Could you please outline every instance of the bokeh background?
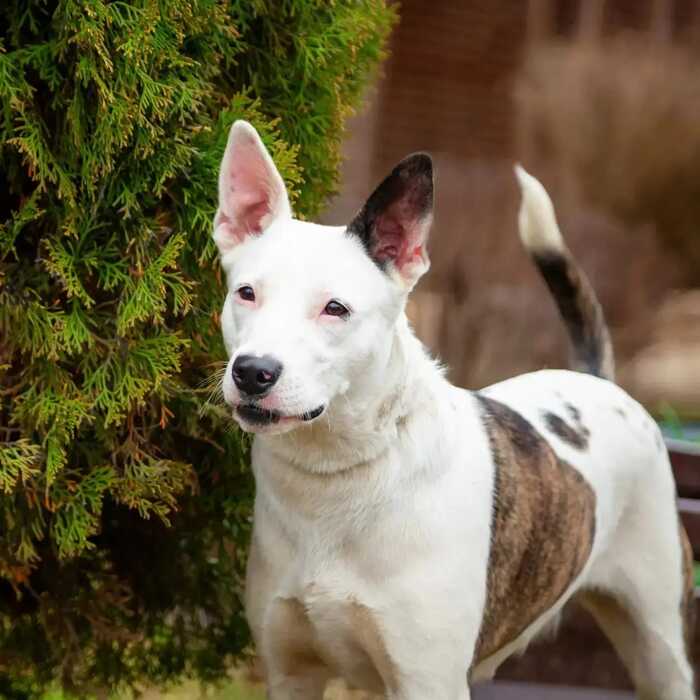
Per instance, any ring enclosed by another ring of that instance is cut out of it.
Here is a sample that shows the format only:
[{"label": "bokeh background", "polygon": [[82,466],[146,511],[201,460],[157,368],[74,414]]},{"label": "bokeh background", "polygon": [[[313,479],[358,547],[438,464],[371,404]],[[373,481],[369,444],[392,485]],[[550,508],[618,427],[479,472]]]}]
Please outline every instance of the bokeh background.
[{"label": "bokeh background", "polygon": [[411,151],[428,150],[435,156],[437,172],[437,209],[431,244],[432,269],[414,295],[411,313],[419,336],[447,363],[453,381],[468,388],[482,386],[514,374],[546,366],[564,367],[567,355],[565,334],[547,292],[521,248],[516,231],[518,195],[511,167],[518,161],[544,182],[553,198],[566,239],[597,290],[612,329],[621,383],[653,410],[694,418],[700,411],[700,4],[694,0],[535,0],[488,3],[481,0],[403,0],[383,74],[368,97],[367,107],[350,122],[340,194],[325,215],[326,222],[344,223],[394,163]]},{"label": "bokeh background", "polygon": [[[0,23],[1,157],[0,214],[27,213],[6,234],[0,278],[0,457],[21,462],[11,451],[21,444],[32,451],[15,473],[0,463],[0,656],[0,697],[33,700],[52,682],[57,689],[42,700],[68,700],[63,690],[79,686],[103,700],[123,684],[148,690],[145,698],[255,700],[264,696],[249,649],[240,602],[253,487],[245,440],[231,427],[229,411],[212,399],[206,379],[223,356],[217,319],[223,290],[210,237],[217,167],[231,120],[249,118],[260,128],[295,196],[299,213],[314,219],[334,181],[340,126],[378,63],[389,31],[388,56],[346,129],[339,194],[321,212],[324,223],[346,224],[393,165],[411,151],[431,151],[437,170],[437,208],[431,243],[432,269],[412,295],[409,312],[417,332],[459,385],[475,389],[525,371],[567,365],[567,338],[549,294],[517,238],[518,197],[512,164],[520,162],[547,185],[566,238],[601,299],[613,335],[620,383],[658,417],[670,438],[683,518],[700,556],[700,0],[456,0],[351,1],[285,0],[113,3],[100,0],[0,1],[0,18],[14,17],[11,31]],[[476,700],[630,697],[628,679],[611,648],[587,617],[566,617],[557,643],[537,645],[498,674],[509,683],[550,683],[549,694],[538,686],[492,686],[475,692]],[[88,220],[83,198],[70,203],[25,153],[47,140],[36,162],[59,156],[69,183],[98,193],[94,228],[73,232],[96,256],[123,266],[122,288],[96,283],[91,258],[77,245],[64,260],[86,285],[87,302],[65,285],[66,273],[40,253],[48,239],[65,244],[61,223]],[[107,359],[128,377],[130,349],[154,332],[188,339],[168,368],[148,380],[147,401],[139,388],[122,392],[118,372],[97,389],[87,380]],[[162,286],[150,284],[155,303],[124,331],[115,326],[124,299],[144,288],[141,256],[157,282],[164,270],[193,293],[193,309],[162,308]],[[37,342],[19,343],[29,299],[35,300],[55,349],[45,353]],[[72,308],[93,319],[89,330],[69,347],[61,340]],[[64,460],[51,475],[45,453],[66,415],[74,422],[60,434]],[[146,86],[162,87],[167,97],[140,111],[137,125],[126,106],[141,105]],[[196,681],[174,687],[184,677],[218,681],[237,665],[232,683],[202,691]],[[102,38],[126,87],[113,103],[112,62],[101,59]],[[135,219],[116,205],[133,184]],[[166,264],[159,261],[166,240],[185,247]],[[26,409],[41,403],[55,383],[57,403],[44,412]],[[114,419],[103,397],[118,390],[121,408]],[[168,146],[182,138],[193,147],[181,150],[177,169]],[[120,133],[104,116],[136,130],[115,145]],[[327,695],[334,700],[366,698],[336,688]],[[63,410],[73,397],[71,386],[85,415]],[[694,660],[700,669],[700,635],[696,633]],[[144,519],[152,500],[161,518]],[[75,99],[85,119],[64,107]],[[79,155],[70,143],[87,135]],[[50,216],[32,207],[35,194]],[[124,46],[142,62],[125,61]],[[105,182],[119,195],[103,198]],[[589,688],[567,694],[562,685]]]}]

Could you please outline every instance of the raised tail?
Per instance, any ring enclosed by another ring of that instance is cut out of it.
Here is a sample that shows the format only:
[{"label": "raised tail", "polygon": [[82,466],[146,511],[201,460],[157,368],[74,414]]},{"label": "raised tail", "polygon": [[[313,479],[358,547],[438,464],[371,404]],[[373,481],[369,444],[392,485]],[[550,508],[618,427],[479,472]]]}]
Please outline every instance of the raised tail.
[{"label": "raised tail", "polygon": [[590,283],[566,246],[558,226],[551,200],[542,184],[518,165],[515,170],[522,192],[522,199],[519,215],[519,230],[521,239],[538,268],[555,300],[561,316],[567,328],[572,346],[571,368],[614,381],[614,357],[609,333],[602,309]]}]

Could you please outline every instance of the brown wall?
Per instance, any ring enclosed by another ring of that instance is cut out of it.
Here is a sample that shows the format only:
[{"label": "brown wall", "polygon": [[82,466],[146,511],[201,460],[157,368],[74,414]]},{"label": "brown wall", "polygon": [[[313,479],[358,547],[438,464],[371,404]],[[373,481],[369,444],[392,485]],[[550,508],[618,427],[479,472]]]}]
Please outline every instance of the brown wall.
[{"label": "brown wall", "polygon": [[[431,242],[432,270],[416,291],[411,311],[419,335],[450,366],[452,379],[465,386],[480,386],[521,371],[566,364],[566,339],[550,299],[520,246],[515,228],[518,196],[512,173],[512,162],[521,160],[541,178],[553,195],[566,237],[599,293],[613,328],[620,365],[625,365],[651,341],[655,327],[653,312],[680,281],[679,262],[667,252],[654,227],[642,221],[631,224],[592,202],[568,183],[576,181],[576,172],[563,172],[558,156],[542,144],[522,96],[523,84],[532,90],[525,67],[541,46],[558,45],[565,51],[609,41],[631,30],[650,51],[667,42],[678,42],[691,33],[699,14],[695,0],[502,0],[498,2],[463,0],[459,2],[406,0],[401,3],[401,21],[392,39],[391,57],[364,113],[350,121],[342,195],[331,204],[325,220],[344,224],[378,182],[398,159],[415,150],[428,150],[434,155],[437,177],[437,211]],[[560,89],[576,91],[576,85],[562,84]],[[570,72],[557,79],[570,83]]]}]

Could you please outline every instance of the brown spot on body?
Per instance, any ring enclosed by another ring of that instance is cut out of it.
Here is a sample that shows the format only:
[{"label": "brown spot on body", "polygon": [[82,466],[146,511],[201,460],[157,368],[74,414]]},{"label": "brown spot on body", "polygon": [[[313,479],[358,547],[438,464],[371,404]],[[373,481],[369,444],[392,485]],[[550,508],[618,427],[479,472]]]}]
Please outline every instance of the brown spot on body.
[{"label": "brown spot on body", "polygon": [[576,449],[583,450],[587,449],[590,435],[590,431],[580,423],[580,414],[577,410],[578,418],[577,423],[574,427],[568,423],[559,416],[551,412],[544,412],[543,416],[546,422],[548,430],[556,435],[562,440]]},{"label": "brown spot on body", "polygon": [[573,421],[581,425],[581,413],[579,409],[570,403],[566,403],[565,406],[566,409]]},{"label": "brown spot on body", "polygon": [[595,496],[590,486],[576,469],[559,459],[546,441],[534,427],[519,414],[503,404],[477,393],[493,454],[495,471],[493,500],[492,539],[487,578],[487,596],[482,625],[474,657],[474,664],[484,660],[515,639],[543,613],[554,605],[580,573],[590,554],[595,532]]}]

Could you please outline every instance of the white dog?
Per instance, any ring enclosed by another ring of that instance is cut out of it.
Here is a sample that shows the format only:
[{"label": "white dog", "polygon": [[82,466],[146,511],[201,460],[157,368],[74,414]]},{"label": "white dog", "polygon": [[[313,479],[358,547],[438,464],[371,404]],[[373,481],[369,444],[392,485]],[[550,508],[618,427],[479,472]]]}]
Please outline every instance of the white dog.
[{"label": "white dog", "polygon": [[522,375],[475,393],[451,386],[410,330],[404,312],[408,294],[429,265],[426,244],[434,199],[430,156],[416,154],[403,160],[376,190],[349,227],[327,227],[294,219],[282,179],[254,128],[243,121],[233,125],[221,167],[214,235],[229,284],[221,322],[230,358],[223,383],[224,395],[242,429],[256,433],[252,460],[258,490],[246,598],[248,616],[272,700],[321,700],[328,678],[336,677],[394,700],[468,700],[470,682],[491,677],[501,662],[555,622],[563,606],[573,599],[589,609],[616,646],[644,700],[693,700],[693,680],[685,646],[692,600],[691,554],[675,510],[673,477],[660,431],[645,410],[612,382],[612,353],[599,303],[561,238],[549,197],[540,183],[519,168],[517,172],[523,194],[520,235],[551,288],[573,341],[578,371],[551,370]]}]

